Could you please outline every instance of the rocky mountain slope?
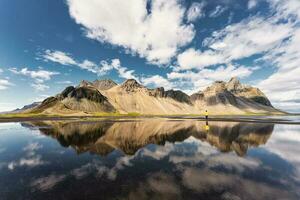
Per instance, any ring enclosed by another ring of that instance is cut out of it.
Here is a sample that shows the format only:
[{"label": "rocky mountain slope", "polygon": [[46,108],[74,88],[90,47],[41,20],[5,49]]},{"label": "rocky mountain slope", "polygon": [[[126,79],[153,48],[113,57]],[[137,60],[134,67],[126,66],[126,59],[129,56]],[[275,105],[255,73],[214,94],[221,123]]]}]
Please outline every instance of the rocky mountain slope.
[{"label": "rocky mountain slope", "polygon": [[132,113],[165,115],[176,114],[202,114],[206,109],[212,114],[235,114],[258,113],[278,113],[282,112],[274,108],[266,96],[257,88],[242,84],[237,78],[232,78],[229,82],[217,81],[205,89],[190,96],[179,90],[166,90],[162,87],[153,89],[150,89],[142,85],[132,78],[119,85],[111,80],[97,80],[93,82],[83,81],[76,87],[70,86],[56,96],[47,98],[40,104],[24,112],[30,112],[48,114],[81,115],[86,115],[96,113],[111,113],[115,112],[122,113]]}]

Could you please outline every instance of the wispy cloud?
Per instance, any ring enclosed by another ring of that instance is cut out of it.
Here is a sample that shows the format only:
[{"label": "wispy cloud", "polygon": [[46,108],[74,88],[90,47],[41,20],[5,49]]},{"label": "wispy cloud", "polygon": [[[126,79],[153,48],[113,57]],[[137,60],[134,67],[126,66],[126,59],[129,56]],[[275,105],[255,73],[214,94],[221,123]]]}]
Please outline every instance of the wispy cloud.
[{"label": "wispy cloud", "polygon": [[147,86],[152,86],[150,85],[157,87],[164,87],[166,89],[170,89],[174,88],[174,84],[172,82],[165,78],[159,75],[152,75],[154,76],[143,77],[141,80],[142,83]]},{"label": "wispy cloud", "polygon": [[0,90],[5,90],[9,88],[9,87],[15,85],[12,83],[7,79],[0,79]]},{"label": "wispy cloud", "polygon": [[63,65],[67,65],[76,66],[84,70],[97,74],[98,76],[102,76],[105,75],[112,70],[116,70],[119,75],[120,78],[130,79],[131,78],[137,79],[139,78],[134,75],[134,70],[130,70],[126,67],[121,66],[121,63],[119,59],[105,60],[100,61],[100,64],[98,65],[91,61],[86,59],[82,62],[79,62],[74,59],[71,54],[59,51],[54,51],[46,50],[44,55],[42,55],[47,61],[51,61],[59,63]]},{"label": "wispy cloud", "polygon": [[187,20],[190,22],[196,21],[196,20],[205,16],[205,12],[204,10],[205,4],[204,2],[198,3],[199,2],[194,2],[190,7],[187,12]]},{"label": "wispy cloud", "polygon": [[46,50],[44,56],[43,54],[44,59],[59,63],[63,65],[77,65],[77,63],[71,56],[71,55],[61,51],[56,51]]},{"label": "wispy cloud", "polygon": [[43,160],[41,156],[36,154],[36,151],[42,148],[43,146],[38,143],[34,142],[35,143],[30,143],[23,148],[23,150],[25,154],[25,156],[21,158],[17,161],[13,161],[9,163],[8,164],[8,169],[13,170],[17,167],[30,167],[30,168],[39,166],[47,164],[47,162]]},{"label": "wispy cloud", "polygon": [[227,9],[227,7],[224,7],[220,5],[216,6],[216,7],[211,13],[210,11],[209,17],[215,18],[219,16],[224,13]]},{"label": "wispy cloud", "polygon": [[110,71],[114,69],[115,70],[116,70],[119,75],[120,78],[129,79],[134,79],[139,80],[139,78],[135,75],[134,74],[135,71],[133,70],[128,70],[128,68],[122,66],[120,60],[118,59],[112,59],[110,62],[106,61],[101,61],[100,64],[99,74],[104,75]]},{"label": "wispy cloud", "polygon": [[50,175],[45,177],[41,177],[34,180],[30,183],[31,187],[33,187],[37,189],[42,191],[46,191],[52,188],[59,183],[63,181],[66,177],[66,175],[58,175],[52,174]]},{"label": "wispy cloud", "polygon": [[248,5],[248,9],[252,9],[256,7],[258,3],[258,0],[249,0],[248,3],[247,7]]},{"label": "wispy cloud", "polygon": [[26,76],[33,79],[35,83],[31,83],[31,85],[35,90],[39,91],[43,91],[50,88],[48,87],[50,86],[45,85],[44,82],[47,81],[51,80],[52,76],[60,74],[59,72],[54,72],[41,69],[37,70],[30,70],[27,68],[23,68],[19,70],[16,68],[12,68],[8,69],[13,73],[16,74]]},{"label": "wispy cloud", "polygon": [[44,70],[40,70],[34,71],[36,70],[30,70],[27,68],[23,68],[20,70],[19,70],[16,68],[10,68],[9,70],[14,73],[17,74],[19,74],[30,77],[36,80],[38,81],[36,82],[43,82],[51,79],[52,76],[60,74],[59,72],[55,72]]}]

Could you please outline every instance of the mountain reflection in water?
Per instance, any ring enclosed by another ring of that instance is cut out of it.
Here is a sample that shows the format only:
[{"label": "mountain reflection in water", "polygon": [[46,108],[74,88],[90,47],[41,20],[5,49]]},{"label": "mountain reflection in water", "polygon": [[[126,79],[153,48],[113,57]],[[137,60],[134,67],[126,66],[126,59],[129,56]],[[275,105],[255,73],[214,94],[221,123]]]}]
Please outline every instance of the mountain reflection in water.
[{"label": "mountain reflection in water", "polygon": [[[106,122],[66,122],[48,121],[31,123],[32,126],[37,126],[43,134],[56,138],[62,146],[67,147],[71,146],[79,153],[90,152],[104,156],[117,149],[128,155],[133,155],[141,148],[149,144],[163,145],[167,142],[180,142],[192,136],[197,139],[204,141],[224,152],[234,151],[237,155],[242,156],[246,154],[249,147],[256,147],[266,143],[272,133],[274,126],[273,124],[255,124],[232,122],[209,122],[209,130],[205,129],[205,122],[201,121],[177,121],[155,120],[146,120],[144,121]],[[30,124],[22,124],[27,127]]]},{"label": "mountain reflection in water", "polygon": [[32,122],[9,124],[0,125],[0,199],[28,199],[32,200],[73,199],[77,200],[88,199],[131,199],[136,200],[151,199],[166,199],[245,200],[279,200],[283,199],[296,200],[300,199],[300,126],[256,123],[222,122],[209,122],[209,131],[205,126],[205,122],[194,120],[166,120],[165,119],[150,119],[131,121],[54,121]]}]

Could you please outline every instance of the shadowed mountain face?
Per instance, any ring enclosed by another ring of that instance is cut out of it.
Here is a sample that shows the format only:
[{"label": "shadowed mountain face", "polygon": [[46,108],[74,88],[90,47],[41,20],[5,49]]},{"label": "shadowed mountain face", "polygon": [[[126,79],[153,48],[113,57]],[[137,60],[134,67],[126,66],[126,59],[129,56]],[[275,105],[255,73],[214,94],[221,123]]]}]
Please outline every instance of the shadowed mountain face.
[{"label": "shadowed mountain face", "polygon": [[228,122],[209,122],[209,130],[205,129],[205,122],[197,121],[177,121],[155,120],[147,120],[145,121],[107,122],[53,122],[48,121],[42,122],[23,123],[23,126],[30,127],[38,127],[41,132],[58,140],[61,145],[65,147],[72,146],[78,153],[89,152],[104,156],[117,149],[129,155],[135,154],[139,149],[149,144],[163,145],[167,142],[180,142],[192,137],[208,143],[223,152],[235,151],[238,156],[244,156],[247,152],[248,148],[255,147],[266,143],[273,131],[274,125],[270,124],[259,124]]},{"label": "shadowed mountain face", "polygon": [[273,107],[267,97],[257,88],[242,84],[237,78],[232,78],[229,82],[217,81],[203,91],[193,94],[190,96],[179,90],[166,90],[162,87],[150,89],[142,85],[133,79],[129,79],[120,85],[111,80],[97,80],[93,82],[85,81],[81,81],[77,87],[70,86],[54,97],[49,97],[40,104],[34,107],[30,107],[23,112],[30,112],[48,114],[77,115],[86,115],[100,112],[105,113],[117,112],[125,114],[133,112],[143,114],[160,114],[164,115],[175,114],[200,114],[207,110],[212,114],[239,114],[256,113],[273,114],[282,112]]},{"label": "shadowed mountain face", "polygon": [[77,87],[69,86],[63,91],[59,94],[54,97],[50,97],[46,99],[40,104],[32,109],[31,108],[31,112],[35,112],[56,113],[63,114],[72,113],[72,110],[75,114],[77,113],[73,111],[92,112],[114,112],[115,110],[113,106],[109,102],[106,97],[101,94],[98,90],[93,87],[89,86],[89,83],[83,82]]}]

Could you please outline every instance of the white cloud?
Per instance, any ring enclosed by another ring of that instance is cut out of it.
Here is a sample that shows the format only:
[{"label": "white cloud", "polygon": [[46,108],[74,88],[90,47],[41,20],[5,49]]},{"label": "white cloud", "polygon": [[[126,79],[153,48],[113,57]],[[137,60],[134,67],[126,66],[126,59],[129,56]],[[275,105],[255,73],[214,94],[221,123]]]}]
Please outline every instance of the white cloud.
[{"label": "white cloud", "polygon": [[280,126],[275,126],[274,132],[268,142],[263,148],[268,151],[278,155],[281,158],[287,162],[294,166],[294,171],[293,178],[298,180],[296,181],[300,181],[300,167],[299,146],[300,139],[299,134],[299,129],[298,125],[282,125]]},{"label": "white cloud", "polygon": [[271,75],[265,79],[258,83],[258,87],[262,88],[263,90],[271,100],[275,106],[284,110],[294,111],[299,112],[300,104],[299,106],[300,98],[300,80],[298,74],[300,74],[300,69],[299,65],[300,61],[300,49],[299,45],[300,41],[300,29],[299,25],[300,19],[300,1],[288,0],[280,1],[274,0],[270,0],[271,4],[276,11],[275,17],[279,20],[284,20],[288,21],[291,25],[291,36],[280,44],[275,47],[265,55],[263,56],[262,60],[268,63],[273,64],[276,68],[275,72]]},{"label": "white cloud", "polygon": [[[298,100],[293,100],[289,101],[291,100],[286,101],[282,100],[277,101],[273,100],[272,103],[274,107],[275,105],[275,107],[283,110],[284,111],[290,112],[293,113],[299,113],[300,109],[300,102],[296,101]],[[288,94],[283,93],[282,95],[288,95]],[[290,96],[286,96],[288,97]],[[269,93],[268,94],[269,96]],[[272,96],[271,97],[272,99]]]},{"label": "white cloud", "polygon": [[279,24],[275,21],[269,20],[259,17],[252,17],[236,24],[227,26],[226,28],[220,31],[214,32],[212,37],[206,38],[204,42],[204,45],[213,49],[216,54],[220,54],[228,61],[240,59],[247,57],[270,50],[281,43],[285,39],[291,36],[292,29],[292,25],[288,23],[283,23]]},{"label": "white cloud", "polygon": [[77,63],[71,56],[71,55],[61,51],[56,51],[46,50],[44,55],[43,56],[44,59],[59,63],[63,65],[76,65]]},{"label": "white cloud", "polygon": [[[300,28],[295,31],[294,36],[287,41],[279,47],[274,49],[274,50],[265,56],[265,59],[273,64],[278,68],[275,73],[271,75],[266,79],[261,81],[258,86],[263,89],[270,98],[277,103],[280,108],[286,109],[286,105],[292,102],[295,104],[300,101],[300,78],[299,80],[300,69],[299,65],[300,61],[300,46],[299,48],[300,40]],[[297,109],[296,107],[293,108]]]},{"label": "white cloud", "polygon": [[38,70],[36,71],[32,70],[32,71],[27,68],[23,68],[20,70],[19,70],[16,68],[10,68],[9,70],[14,73],[17,74],[23,75],[31,78],[36,80],[36,82],[43,83],[45,81],[46,81],[50,80],[52,76],[60,74],[59,72],[55,72],[43,70]]},{"label": "white cloud", "polygon": [[278,15],[281,17],[285,18],[289,18],[291,15],[297,17],[299,21],[300,15],[300,2],[297,0],[268,0],[268,1],[276,12],[276,15]]},{"label": "white cloud", "polygon": [[30,143],[23,148],[24,153],[25,151],[26,156],[21,158],[17,161],[13,161],[7,164],[8,169],[13,170],[17,167],[30,167],[30,168],[39,166],[47,164],[47,162],[43,161],[41,156],[40,155],[36,155],[36,151],[42,148],[42,144],[41,146],[39,143],[33,142],[35,143]]},{"label": "white cloud", "polygon": [[94,62],[87,60],[85,60],[81,63],[76,64],[82,69],[84,69],[93,73],[98,73],[98,67]]},{"label": "white cloud", "polygon": [[37,91],[44,91],[50,88],[49,86],[41,83],[32,83],[31,86]]},{"label": "white cloud", "polygon": [[118,71],[119,75],[119,77],[127,79],[134,79],[139,80],[138,77],[137,77],[133,74],[134,72],[134,70],[129,70],[125,67],[122,67],[119,59],[113,59],[111,64],[114,68],[115,69]]},{"label": "white cloud", "polygon": [[12,84],[9,80],[5,79],[0,79],[0,90],[6,90],[9,86],[13,86],[13,82]]},{"label": "white cloud", "polygon": [[59,175],[51,174],[51,175],[44,177],[39,178],[32,181],[30,185],[31,185],[31,187],[37,188],[39,190],[44,191],[48,190],[52,188],[59,183],[63,181],[66,177],[66,175]]},{"label": "white cloud", "polygon": [[258,3],[258,0],[249,0],[248,3],[247,7],[248,5],[248,9],[252,9],[256,7]]},{"label": "white cloud", "polygon": [[170,81],[163,77],[159,75],[153,75],[155,76],[146,77],[142,78],[141,81],[143,84],[147,86],[152,85],[156,87],[164,87],[166,89],[172,89],[174,87],[173,83],[170,82]]},{"label": "white cloud", "polygon": [[[129,52],[136,53],[145,58],[150,62],[154,63],[165,64],[174,56],[179,48],[191,42],[194,37],[195,33],[193,25],[189,24],[183,24],[185,9],[178,0],[130,0],[126,1],[120,0],[113,0],[109,1],[103,0],[84,1],[78,0],[68,0],[69,12],[71,16],[76,22],[84,27],[86,32],[86,36],[92,39],[124,47]],[[151,4],[149,14],[147,10],[147,2]]]},{"label": "white cloud", "polygon": [[71,54],[64,52],[55,50],[55,51],[50,50],[46,50],[42,56],[45,60],[46,61],[50,61],[58,63],[63,65],[76,66],[80,67],[80,68],[97,74],[99,69],[98,68],[97,64],[94,63],[94,62],[87,60],[82,61],[84,62],[79,62],[74,59]]},{"label": "white cloud", "polygon": [[45,163],[45,162],[41,160],[41,156],[36,156],[34,157],[26,158],[22,158],[17,162],[12,162],[8,163],[8,169],[13,170],[17,167],[25,167],[23,166],[30,167],[36,167],[42,165],[46,164]]},{"label": "white cloud", "polygon": [[196,20],[205,16],[205,13],[203,9],[205,5],[205,3],[204,2],[198,3],[199,2],[194,2],[190,7],[187,12],[187,20],[190,22],[196,21]]},{"label": "white cloud", "polygon": [[262,53],[268,52],[282,43],[283,41],[291,36],[293,32],[293,23],[279,23],[276,18],[271,18],[267,19],[255,16],[244,20],[236,24],[230,25],[219,31],[215,31],[212,36],[205,39],[202,46],[209,48],[209,50],[202,51],[193,49],[189,49],[178,55],[177,60],[179,65],[179,69],[183,70],[197,68],[201,68],[213,65],[225,63],[245,58]]},{"label": "white cloud", "polygon": [[210,50],[202,52],[200,50],[196,50],[192,48],[189,49],[178,55],[177,60],[178,58],[178,63],[180,67],[181,70],[187,70],[195,68],[199,68],[199,69],[203,68],[207,66],[213,65],[221,63],[224,63],[225,59],[222,54],[218,54],[213,51]]},{"label": "white cloud", "polygon": [[209,15],[209,17],[210,17],[214,18],[219,16],[227,10],[227,7],[222,7],[221,5],[219,5],[217,6],[216,7]]},{"label": "white cloud", "polygon": [[0,68],[0,73],[3,73],[3,69]]},{"label": "white cloud", "polygon": [[99,73],[100,75],[104,75],[110,71],[114,69],[115,70],[118,72],[120,78],[130,79],[134,79],[139,80],[137,76],[134,75],[134,70],[129,70],[125,67],[121,66],[121,63],[119,59],[112,59],[110,63],[106,61],[101,61],[100,64],[101,68],[100,66]]},{"label": "white cloud", "polygon": [[31,152],[41,149],[43,146],[37,142],[32,142],[34,143],[27,143],[29,144],[22,149],[27,152],[29,152],[27,151]]},{"label": "white cloud", "polygon": [[[62,52],[60,51],[54,51],[46,50],[44,55],[43,56],[45,59],[65,65],[72,65],[77,66],[80,68],[96,74],[99,76],[102,76],[106,74],[112,70],[116,70],[121,78],[129,79],[133,78],[138,80],[138,79],[134,74],[134,70],[128,70],[128,68],[121,66],[121,63],[119,59],[113,59],[109,61],[111,62],[104,60],[100,61],[100,64],[98,65],[93,62],[86,59],[82,62],[79,62],[75,60],[75,59],[71,57],[71,54]],[[42,85],[40,85],[35,86],[38,87]],[[60,57],[60,59],[57,58]],[[61,56],[56,56],[59,55]]]},{"label": "white cloud", "polygon": [[13,73],[29,77],[33,79],[34,81],[34,83],[29,84],[37,91],[44,91],[47,89],[49,89],[49,86],[44,84],[45,81],[47,81],[51,80],[52,76],[60,74],[59,72],[54,72],[40,69],[36,71],[32,70],[30,70],[27,68],[23,68],[20,70],[19,70],[16,68],[10,68],[9,70]]}]

